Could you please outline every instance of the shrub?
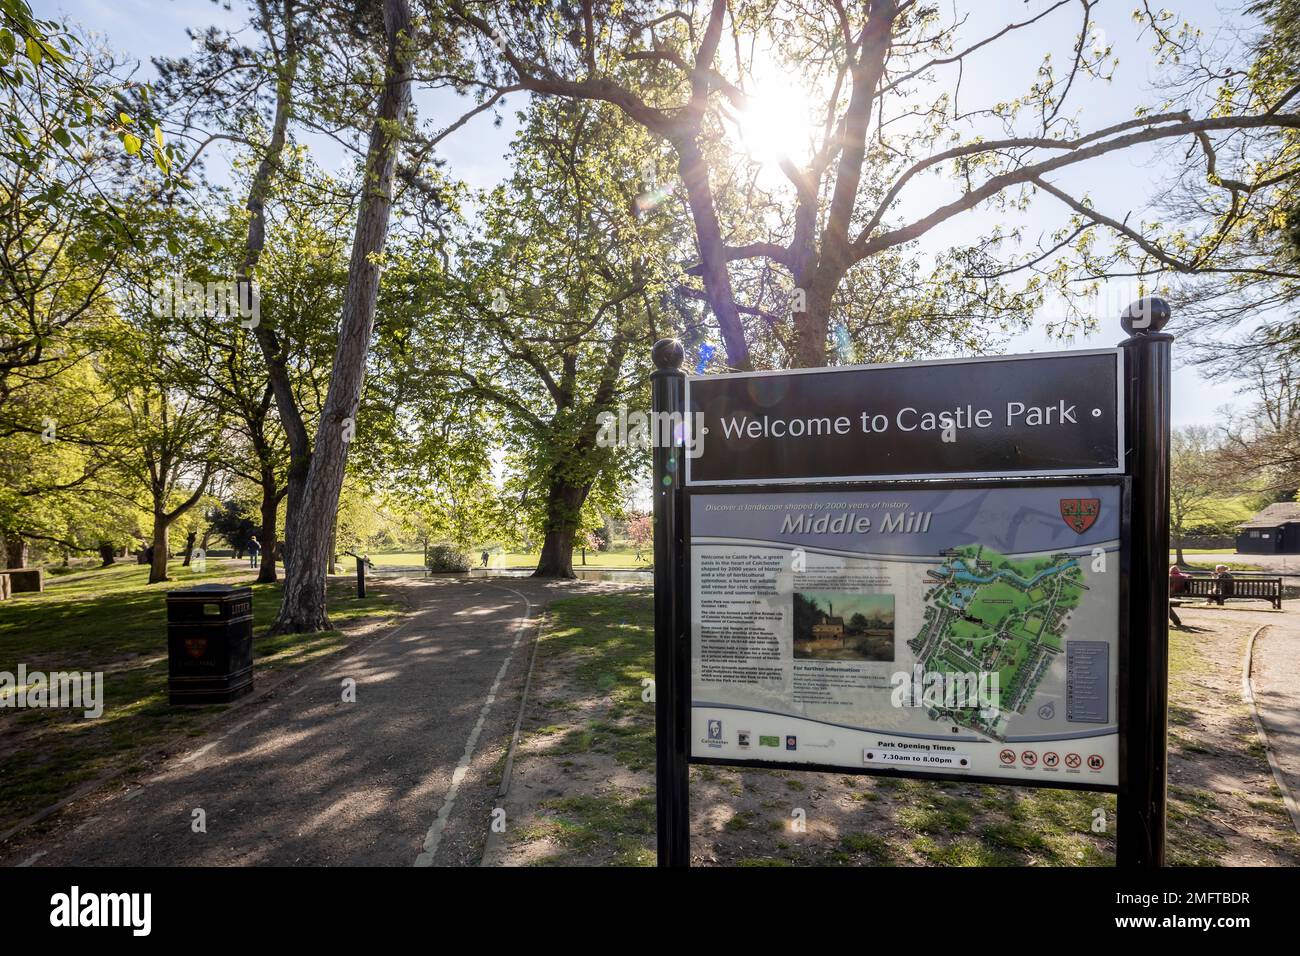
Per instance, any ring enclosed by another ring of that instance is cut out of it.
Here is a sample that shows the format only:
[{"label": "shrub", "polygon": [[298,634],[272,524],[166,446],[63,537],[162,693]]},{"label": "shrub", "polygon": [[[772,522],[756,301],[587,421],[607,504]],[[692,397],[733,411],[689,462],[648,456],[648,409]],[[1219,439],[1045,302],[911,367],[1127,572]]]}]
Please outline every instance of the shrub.
[{"label": "shrub", "polygon": [[470,568],[470,563],[466,554],[450,544],[438,544],[430,547],[426,563],[429,570],[437,572],[468,572]]}]

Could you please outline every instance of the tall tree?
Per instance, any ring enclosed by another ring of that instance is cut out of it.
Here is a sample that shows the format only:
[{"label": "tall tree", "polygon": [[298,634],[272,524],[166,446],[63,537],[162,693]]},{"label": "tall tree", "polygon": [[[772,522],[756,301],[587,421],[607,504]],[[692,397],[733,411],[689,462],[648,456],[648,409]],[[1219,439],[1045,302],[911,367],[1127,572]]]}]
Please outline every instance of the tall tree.
[{"label": "tall tree", "polygon": [[[494,434],[503,451],[507,494],[519,504],[543,539],[536,576],[572,577],[575,540],[592,505],[615,506],[634,466],[645,459],[640,449],[600,442],[603,413],[618,418],[620,406],[646,407],[649,345],[670,328],[666,301],[680,238],[674,219],[637,215],[634,174],[649,144],[648,136],[606,104],[536,101],[528,111],[512,152],[515,174],[481,201],[481,234],[466,235],[448,266],[434,261],[411,273],[413,315],[430,315],[433,321],[413,322],[399,330],[409,346],[408,361],[442,402],[422,405],[424,427],[434,427],[448,407],[481,410],[499,424]],[[389,277],[399,298],[404,274]]]},{"label": "tall tree", "polygon": [[[1164,109],[1157,103],[1135,103],[1133,118],[1087,130],[1070,107],[1090,80],[1105,81],[1114,66],[1109,46],[1099,43],[1093,17],[1098,0],[1045,0],[1023,16],[975,32],[974,24],[988,20],[983,6],[951,10],[913,0],[871,0],[861,3],[714,0],[685,8],[650,2],[611,5],[450,0],[450,8],[475,38],[487,78],[544,95],[609,102],[672,147],[694,226],[702,288],[734,369],[752,366],[751,345],[771,325],[787,324],[789,364],[816,367],[831,359],[831,320],[846,280],[879,257],[912,250],[915,241],[976,208],[1012,209],[1043,192],[1084,220],[1047,248],[1024,255],[999,251],[1016,236],[998,225],[973,244],[940,255],[934,278],[946,275],[992,318],[1019,316],[1041,300],[1045,282],[1054,277],[1058,290],[1069,291],[1068,276],[1042,265],[1095,227],[1143,240],[1139,232],[1062,189],[1053,179],[1080,164],[1147,144],[1188,142],[1214,156],[1215,143],[1250,131],[1300,128],[1291,90],[1248,101],[1248,111]],[[966,69],[993,69],[997,52],[1026,30],[1046,29],[1072,11],[1075,27],[1057,30],[1064,58],[1045,54],[1029,90],[1011,101],[975,103],[960,83]],[[766,216],[754,217],[751,203],[738,204],[745,217],[728,220],[719,187],[744,156],[726,140],[727,127],[786,142],[773,161],[786,181]],[[732,269],[744,263],[761,262],[785,275],[791,288],[788,317],[737,301]],[[931,202],[917,185],[943,169],[953,173]],[[1001,286],[1014,271],[1041,269],[1016,293]],[[1142,9],[1138,22],[1164,32],[1163,15]],[[781,88],[794,93],[782,114]]]},{"label": "tall tree", "polygon": [[1184,564],[1184,538],[1189,528],[1210,516],[1207,506],[1230,495],[1236,490],[1225,481],[1223,464],[1218,457],[1218,444],[1214,430],[1205,426],[1190,426],[1175,430],[1171,438],[1170,457],[1170,532],[1175,546],[1177,563]]},{"label": "tall tree", "polygon": [[386,47],[382,86],[368,146],[336,352],[303,495],[312,506],[299,515],[290,567],[273,632],[317,631],[329,627],[325,590],[334,517],[344,479],[349,445],[353,437],[374,322],[382,258],[387,238],[397,161],[411,98],[413,43],[411,14],[407,0],[384,0],[383,12]]}]

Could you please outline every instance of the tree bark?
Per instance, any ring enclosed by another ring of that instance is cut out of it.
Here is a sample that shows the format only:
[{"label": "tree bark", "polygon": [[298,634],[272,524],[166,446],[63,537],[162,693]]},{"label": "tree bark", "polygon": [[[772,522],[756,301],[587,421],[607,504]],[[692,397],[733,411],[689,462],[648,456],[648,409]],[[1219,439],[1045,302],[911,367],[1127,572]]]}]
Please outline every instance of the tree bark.
[{"label": "tree bark", "polygon": [[567,484],[558,478],[553,478],[548,499],[545,534],[538,565],[531,577],[576,578],[573,566],[572,557],[581,508],[589,492],[590,487],[576,487]]},{"label": "tree bark", "polygon": [[191,567],[194,550],[194,546],[198,535],[197,530],[188,532],[187,536],[182,567]]},{"label": "tree bark", "polygon": [[20,535],[10,535],[5,537],[6,565],[7,569],[25,568],[28,557],[28,548],[26,540]]},{"label": "tree bark", "polygon": [[839,281],[825,282],[818,271],[805,289],[806,311],[794,314],[791,354],[792,367],[801,368],[823,367],[828,363],[827,341],[829,329],[829,317],[834,290]]},{"label": "tree bark", "polygon": [[257,579],[259,583],[276,583],[277,524],[279,496],[274,471],[269,465],[263,464],[261,471],[261,484],[262,496],[260,512],[261,516],[260,538],[262,545],[259,573]]},{"label": "tree bark", "polygon": [[750,355],[728,270],[728,263],[719,221],[715,210],[707,163],[692,133],[687,133],[676,145],[679,158],[679,170],[692,214],[701,261],[701,276],[709,305],[718,322],[731,369],[744,371],[750,369]]},{"label": "tree bark", "polygon": [[[299,47],[292,9],[286,8],[284,54],[277,79],[275,109],[270,138],[250,184],[246,206],[250,216],[240,273],[241,281],[250,281],[264,249],[266,237],[265,202],[271,191],[286,141],[288,125],[293,115],[293,91],[299,67]],[[267,364],[267,375],[290,452],[286,514],[282,552],[287,574],[294,547],[297,518],[303,499],[311,457],[311,443],[303,417],[294,394],[284,343],[273,329],[260,323],[252,328]],[[269,581],[275,580],[273,567]]]},{"label": "tree bark", "polygon": [[387,45],[384,89],[380,97],[378,113],[370,134],[363,186],[332,373],[293,530],[280,611],[271,633],[303,633],[330,627],[326,604],[326,580],[330,539],[343,482],[372,332],[380,277],[380,261],[385,245],[390,217],[398,148],[411,97],[411,57],[410,10],[407,0],[384,0],[383,11]]},{"label": "tree bark", "polygon": [[160,512],[154,512],[151,540],[153,552],[148,584],[160,583],[169,580],[167,573],[168,567],[168,530],[170,522],[167,516]]},{"label": "tree bark", "polygon": [[109,543],[100,543],[98,551],[101,561],[101,567],[107,567],[115,563],[116,559],[114,546]]}]

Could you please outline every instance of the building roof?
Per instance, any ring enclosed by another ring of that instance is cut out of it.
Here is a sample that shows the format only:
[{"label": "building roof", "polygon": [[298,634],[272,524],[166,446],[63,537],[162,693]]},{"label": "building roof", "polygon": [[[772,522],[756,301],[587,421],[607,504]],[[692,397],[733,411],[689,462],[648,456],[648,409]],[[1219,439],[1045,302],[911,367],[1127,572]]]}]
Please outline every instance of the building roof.
[{"label": "building roof", "polygon": [[1291,522],[1300,522],[1300,502],[1282,502],[1269,505],[1249,520],[1238,526],[1240,528],[1273,528]]}]

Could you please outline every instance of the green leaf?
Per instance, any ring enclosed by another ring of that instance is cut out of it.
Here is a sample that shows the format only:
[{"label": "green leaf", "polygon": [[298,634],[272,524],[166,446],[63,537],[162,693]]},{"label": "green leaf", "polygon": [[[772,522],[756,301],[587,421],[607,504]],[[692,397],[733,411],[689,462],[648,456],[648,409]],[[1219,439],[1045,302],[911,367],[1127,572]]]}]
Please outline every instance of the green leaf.
[{"label": "green leaf", "polygon": [[142,146],[142,142],[140,138],[130,133],[126,133],[123,137],[123,143],[128,154],[134,155],[138,154]]},{"label": "green leaf", "polygon": [[72,139],[66,128],[58,127],[53,131],[52,135],[56,142],[65,148],[70,147]]},{"label": "green leaf", "polygon": [[165,146],[163,132],[158,124],[155,124],[153,128],[153,135],[154,141],[160,150]]},{"label": "green leaf", "polygon": [[134,122],[133,118],[125,112],[119,112],[119,121],[124,125],[129,125]]},{"label": "green leaf", "polygon": [[33,37],[27,37],[25,45],[27,58],[34,64],[39,66],[42,61],[43,55],[42,45]]}]

